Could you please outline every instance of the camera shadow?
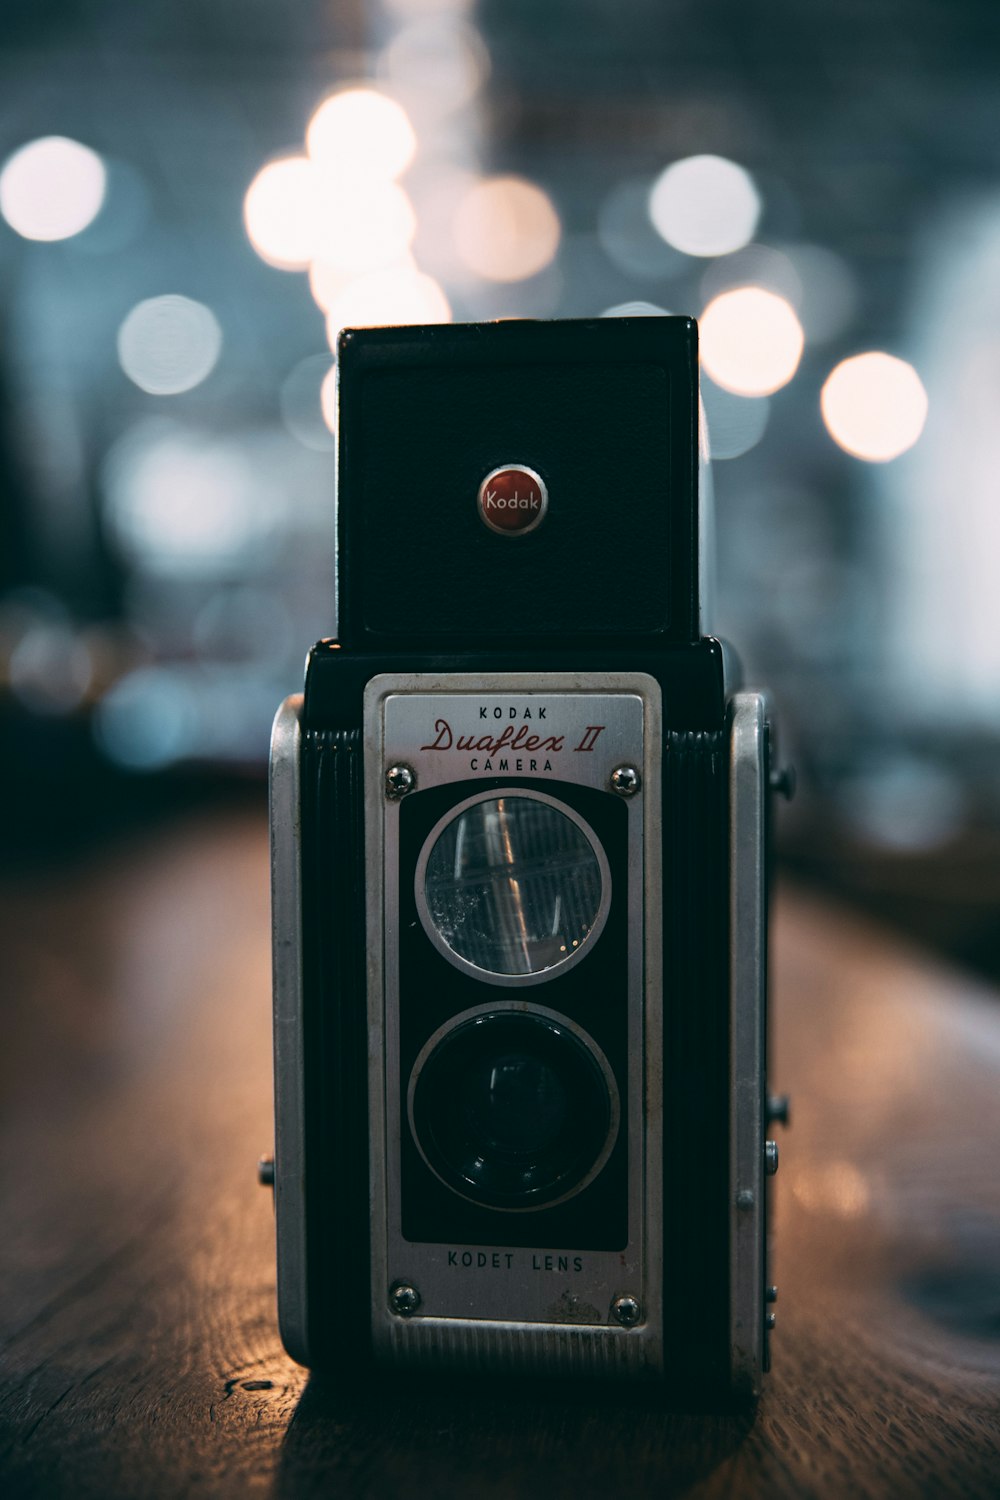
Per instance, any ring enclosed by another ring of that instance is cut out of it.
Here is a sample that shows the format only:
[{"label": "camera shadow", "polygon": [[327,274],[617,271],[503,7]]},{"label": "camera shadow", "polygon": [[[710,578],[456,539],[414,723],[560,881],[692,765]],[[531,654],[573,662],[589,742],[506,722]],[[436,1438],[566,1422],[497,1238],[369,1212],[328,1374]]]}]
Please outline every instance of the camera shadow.
[{"label": "camera shadow", "polygon": [[310,1377],[284,1438],[273,1494],[276,1500],[291,1500],[334,1493],[356,1496],[484,1497],[525,1496],[555,1500],[617,1495],[668,1497],[685,1493],[735,1452],[751,1429],[754,1414],[746,1410],[718,1414],[668,1408],[663,1391],[649,1386],[554,1384],[537,1380],[373,1372],[353,1377]]}]

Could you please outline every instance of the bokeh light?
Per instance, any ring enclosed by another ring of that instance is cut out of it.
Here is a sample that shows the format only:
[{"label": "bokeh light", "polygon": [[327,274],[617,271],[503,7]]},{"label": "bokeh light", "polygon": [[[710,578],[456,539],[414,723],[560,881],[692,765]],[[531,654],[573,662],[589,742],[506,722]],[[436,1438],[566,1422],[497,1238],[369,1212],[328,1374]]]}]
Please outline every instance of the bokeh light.
[{"label": "bokeh light", "polygon": [[700,321],[700,347],[703,366],[711,378],[724,389],[743,396],[761,396],[770,394],[783,386],[792,378],[798,366],[804,343],[803,331],[793,308],[784,298],[762,288],[750,286],[726,292],[715,298],[705,310]]},{"label": "bokeh light", "polygon": [[322,414],[327,427],[332,434],[336,434],[338,422],[338,386],[337,369],[334,365],[328,371],[323,380],[320,392],[320,398]]},{"label": "bokeh light", "polygon": [[119,765],[137,771],[151,771],[190,755],[200,748],[201,736],[197,701],[181,669],[150,665],[133,670],[117,681],[97,706],[94,723],[95,738],[107,755]]},{"label": "bokeh light", "polygon": [[280,406],[283,422],[290,434],[306,447],[316,451],[330,451],[334,446],[332,430],[327,421],[322,394],[326,377],[335,371],[330,352],[304,358],[293,368],[283,382],[280,393]]},{"label": "bokeh light", "polygon": [[730,460],[743,455],[759,443],[766,429],[770,412],[770,401],[765,397],[751,398],[735,394],[718,386],[704,375],[699,385],[708,432],[710,457],[715,460]]},{"label": "bokeh light", "polygon": [[340,90],[327,98],[313,114],[306,131],[307,152],[312,161],[323,170],[360,179],[391,181],[403,173],[410,164],[416,149],[416,137],[406,112],[399,103],[374,89],[358,87]]},{"label": "bokeh light", "polygon": [[856,1165],[846,1160],[836,1160],[816,1166],[807,1174],[799,1174],[799,1179],[792,1186],[792,1193],[798,1203],[809,1212],[821,1215],[825,1225],[829,1225],[832,1218],[853,1219],[861,1217],[868,1211],[873,1195],[871,1183]]},{"label": "bokeh light", "polygon": [[451,321],[451,309],[442,288],[431,276],[406,268],[380,271],[352,280],[332,303],[327,320],[327,333],[331,348],[335,349],[338,334],[343,327],[440,323]]},{"label": "bokeh light", "polygon": [[217,438],[208,433],[170,421],[151,419],[126,432],[110,450],[101,469],[107,529],[123,554],[143,573],[173,577],[224,576],[228,571],[240,572],[269,542],[287,499],[277,485],[270,456],[247,439]]},{"label": "bokeh light", "polygon": [[480,181],[470,188],[460,203],[454,221],[456,248],[466,266],[484,279],[501,282],[511,282],[529,278],[551,264],[557,252],[561,233],[559,218],[549,197],[540,187],[520,177],[505,176]]},{"label": "bokeh light", "polygon": [[[326,315],[337,300],[357,277],[357,273],[348,272],[326,263],[321,258],[312,262],[309,268],[309,282],[311,292],[316,303]],[[419,269],[412,253],[407,252],[387,265],[378,266],[378,270],[415,272]]]},{"label": "bokeh light", "polygon": [[421,123],[439,119],[460,109],[471,101],[482,87],[490,72],[489,55],[482,37],[476,28],[453,16],[435,15],[415,21],[398,32],[387,45],[379,60],[379,71],[393,91]]},{"label": "bokeh light", "polygon": [[[252,763],[266,756],[267,726],[275,689],[267,679],[234,669],[230,663],[194,662],[156,662],[134,669],[118,679],[97,705],[94,722],[94,735],[104,754],[121,766],[137,772],[153,771],[180,761],[217,760]],[[257,602],[267,608],[267,597],[258,593]],[[270,623],[275,624],[274,611],[269,609]]]},{"label": "bokeh light", "polygon": [[799,311],[804,296],[801,278],[792,260],[783,252],[766,245],[751,243],[733,254],[713,259],[706,267],[700,281],[701,296],[706,304],[725,291],[748,286],[761,287],[782,297]]},{"label": "bokeh light", "polygon": [[93,661],[85,640],[66,621],[38,620],[25,630],[11,652],[8,664],[9,685],[15,696],[31,711],[48,716],[68,713],[81,703],[93,677]]},{"label": "bokeh light", "polygon": [[955,770],[908,752],[875,752],[870,762],[845,777],[838,797],[840,816],[867,842],[885,848],[912,853],[940,847],[958,838],[968,815],[967,798]]},{"label": "bokeh light", "polygon": [[245,195],[243,213],[247,234],[256,252],[269,264],[279,269],[292,270],[304,269],[315,255],[317,232],[317,191],[314,167],[305,157],[290,157],[269,163],[256,174]]},{"label": "bokeh light", "polygon": [[204,661],[251,666],[262,663],[283,664],[290,659],[296,661],[300,648],[291,609],[292,601],[282,592],[268,585],[229,582],[211,592],[191,620],[191,640],[197,654]]},{"label": "bokeh light", "polygon": [[308,274],[310,290],[315,301],[325,314],[353,278],[350,274],[326,264],[322,259],[315,259],[310,264]]},{"label": "bokeh light", "polygon": [[912,365],[887,353],[873,351],[845,360],[836,366],[821,389],[821,408],[824,422],[832,438],[851,455],[872,462],[887,462],[912,447],[922,433],[928,410],[928,398],[922,382]]},{"label": "bokeh light", "polygon": [[0,211],[10,226],[23,237],[38,241],[58,241],[78,234],[94,220],[103,204],[106,188],[106,172],[102,160],[94,151],[78,142],[61,136],[50,136],[30,142],[9,157],[0,172]]},{"label": "bokeh light", "polygon": [[454,222],[458,209],[466,194],[480,179],[475,172],[444,161],[438,156],[428,155],[416,164],[406,183],[413,199],[419,224],[412,251],[422,267],[453,284],[470,281],[470,272],[459,258],[454,235]]},{"label": "bokeh light", "polygon": [[222,332],[214,315],[208,307],[188,297],[170,294],[145,300],[132,309],[120,327],[117,340],[119,360],[126,375],[145,392],[157,395],[174,395],[193,389],[209,375],[217,362],[222,346]]},{"label": "bokeh light", "polygon": [[603,251],[617,268],[638,279],[673,277],[691,265],[691,261],[666,242],[653,226],[649,212],[650,183],[647,179],[632,179],[618,182],[601,201],[597,217],[597,237]]},{"label": "bokeh light", "polygon": [[332,271],[352,275],[385,267],[400,259],[408,250],[416,230],[416,217],[408,195],[396,183],[384,181],[361,182],[320,176],[317,185],[314,257]]},{"label": "bokeh light", "polygon": [[432,15],[459,15],[467,13],[473,8],[475,0],[381,0],[385,9],[402,19],[411,19]]},{"label": "bokeh light", "polygon": [[607,307],[599,314],[603,318],[617,318],[655,316],[669,316],[668,310],[657,304],[643,300],[633,300]]},{"label": "bokeh light", "polygon": [[655,181],[649,195],[649,213],[655,228],[670,245],[688,254],[705,257],[729,254],[741,248],[751,240],[760,217],[761,201],[753,180],[743,168],[728,159],[712,155],[699,155],[676,162],[665,169]]},{"label": "bokeh light", "polygon": [[860,298],[857,281],[848,263],[838,254],[826,247],[807,243],[792,243],[782,247],[801,284],[801,297],[795,303],[808,342],[812,345],[826,342],[836,337],[846,329],[856,314]]}]

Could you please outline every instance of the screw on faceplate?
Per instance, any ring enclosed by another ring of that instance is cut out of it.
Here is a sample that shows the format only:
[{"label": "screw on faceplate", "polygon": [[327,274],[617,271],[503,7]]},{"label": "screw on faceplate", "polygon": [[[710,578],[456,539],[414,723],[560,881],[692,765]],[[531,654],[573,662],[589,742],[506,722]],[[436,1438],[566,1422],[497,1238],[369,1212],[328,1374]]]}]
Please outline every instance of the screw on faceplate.
[{"label": "screw on faceplate", "polygon": [[623,1327],[630,1328],[637,1324],[641,1315],[641,1309],[639,1301],[633,1296],[627,1294],[615,1298],[611,1305],[611,1313],[614,1319]]},{"label": "screw on faceplate", "polygon": [[622,765],[614,769],[610,777],[610,782],[612,789],[621,795],[627,797],[634,795],[639,789],[641,782],[639,773],[634,766]]},{"label": "screw on faceplate", "polygon": [[394,800],[401,798],[414,788],[416,781],[415,772],[406,764],[392,765],[385,773],[385,789],[387,797]]},{"label": "screw on faceplate", "polygon": [[391,1310],[399,1316],[408,1317],[417,1311],[421,1304],[421,1297],[418,1291],[414,1286],[404,1283],[398,1283],[391,1288],[389,1294],[389,1305]]}]

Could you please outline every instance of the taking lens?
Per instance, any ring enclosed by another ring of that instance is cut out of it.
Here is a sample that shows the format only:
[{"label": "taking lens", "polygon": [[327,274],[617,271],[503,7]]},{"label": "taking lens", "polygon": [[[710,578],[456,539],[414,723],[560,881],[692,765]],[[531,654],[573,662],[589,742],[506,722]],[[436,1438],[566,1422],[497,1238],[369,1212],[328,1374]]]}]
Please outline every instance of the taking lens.
[{"label": "taking lens", "polygon": [[618,1129],[618,1100],[612,1072],[592,1041],[549,1013],[496,1010],[467,1017],[430,1043],[418,1059],[410,1083],[410,1122],[415,1140],[430,1168],[455,1192],[485,1206],[512,1209],[543,1207],[579,1191],[597,1174],[609,1155]]}]

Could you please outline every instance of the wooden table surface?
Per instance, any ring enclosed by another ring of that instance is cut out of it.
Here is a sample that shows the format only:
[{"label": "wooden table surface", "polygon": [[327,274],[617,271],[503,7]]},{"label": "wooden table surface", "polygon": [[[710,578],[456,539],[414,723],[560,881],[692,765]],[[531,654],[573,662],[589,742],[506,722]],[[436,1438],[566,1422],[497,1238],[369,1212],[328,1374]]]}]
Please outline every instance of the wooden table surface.
[{"label": "wooden table surface", "polygon": [[3,1233],[0,1237],[0,1495],[137,1500],[194,1496],[569,1497],[606,1496],[929,1497],[1000,1496],[1000,997],[906,949],[873,927],[789,892],[777,903],[774,1085],[793,1094],[793,1127],[780,1141],[775,1365],[756,1421],[665,1414],[636,1393],[383,1379],[371,1386],[323,1387],[283,1355],[275,1326],[272,1204],[255,1182],[254,1160],[271,1142],[268,894],[264,815],[245,811],[192,820],[60,877],[23,881],[6,891],[0,923],[7,975],[0,1085],[2,1104]]}]

